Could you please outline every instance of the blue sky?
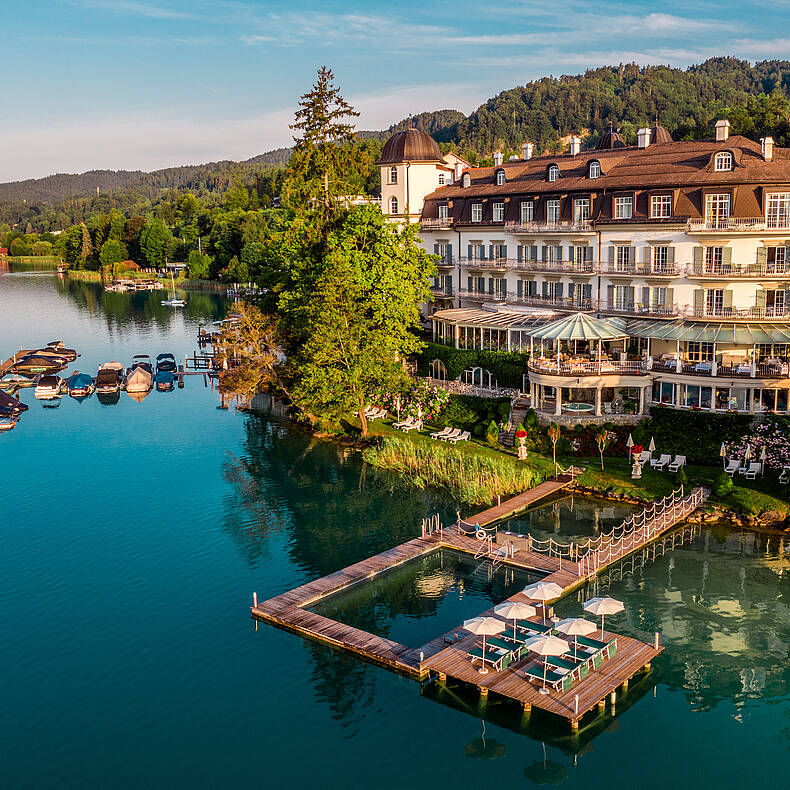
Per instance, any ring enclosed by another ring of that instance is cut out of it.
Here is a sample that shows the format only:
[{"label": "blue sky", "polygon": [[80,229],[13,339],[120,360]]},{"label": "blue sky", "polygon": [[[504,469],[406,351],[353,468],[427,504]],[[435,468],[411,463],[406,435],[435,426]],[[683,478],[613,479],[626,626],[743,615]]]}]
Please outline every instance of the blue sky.
[{"label": "blue sky", "polygon": [[362,111],[359,128],[383,128],[412,112],[452,107],[468,112],[494,94],[544,74],[576,73],[590,66],[631,61],[685,66],[716,54],[731,54],[750,60],[790,57],[790,0],[730,3],[689,0],[662,4],[605,0],[553,3],[507,0],[491,5],[464,0],[451,3],[371,0],[367,2],[267,2],[255,0],[2,0],[5,120],[0,129],[0,182],[97,168],[147,169],[227,158],[241,159],[290,142],[288,127],[297,97],[311,86],[317,66],[330,64],[346,97]]}]

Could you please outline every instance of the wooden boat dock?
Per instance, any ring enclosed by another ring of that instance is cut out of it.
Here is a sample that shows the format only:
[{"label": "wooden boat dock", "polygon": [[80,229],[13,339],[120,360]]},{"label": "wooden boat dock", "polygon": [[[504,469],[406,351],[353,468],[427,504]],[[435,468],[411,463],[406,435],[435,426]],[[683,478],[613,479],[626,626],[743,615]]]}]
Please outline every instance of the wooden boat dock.
[{"label": "wooden boat dock", "polygon": [[17,361],[34,350],[35,349],[21,349],[4,362],[0,363],[0,378],[9,372],[9,371]]},{"label": "wooden boat dock", "polygon": [[[657,634],[654,644],[607,632],[606,640],[617,639],[617,653],[567,691],[542,694],[523,672],[537,660],[532,656],[511,665],[506,670],[480,674],[467,653],[480,637],[468,635],[460,625],[419,647],[407,646],[308,611],[309,607],[346,588],[367,580],[409,561],[442,549],[459,551],[491,563],[544,575],[544,580],[559,584],[563,595],[581,585],[618,559],[648,543],[684,519],[703,499],[700,491],[695,492],[661,513],[661,523],[654,526],[656,510],[652,521],[606,546],[606,562],[577,562],[524,547],[514,550],[512,546],[468,535],[456,527],[423,529],[423,535],[333,573],[260,603],[253,593],[252,615],[256,618],[335,647],[347,650],[396,671],[422,680],[432,676],[443,683],[449,678],[477,687],[482,696],[492,692],[517,702],[527,710],[536,707],[565,718],[575,730],[582,716],[597,707],[602,710],[608,698],[614,705],[617,688],[626,687],[637,672],[649,669],[651,662],[661,651]],[[489,524],[503,516],[497,514],[515,512],[568,484],[535,488],[528,499],[524,494],[465,520],[464,524]],[[529,601],[521,591],[507,600]],[[481,614],[494,616],[492,608]],[[603,635],[597,632],[592,637],[600,639]],[[637,532],[643,539],[635,540]]]}]

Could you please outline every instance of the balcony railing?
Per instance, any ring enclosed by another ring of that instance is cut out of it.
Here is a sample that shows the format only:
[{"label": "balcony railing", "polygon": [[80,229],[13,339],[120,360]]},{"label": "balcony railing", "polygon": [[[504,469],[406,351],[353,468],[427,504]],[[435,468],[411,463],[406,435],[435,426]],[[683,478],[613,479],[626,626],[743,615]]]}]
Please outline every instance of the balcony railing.
[{"label": "balcony railing", "polygon": [[454,219],[451,217],[447,217],[443,218],[421,218],[420,223],[422,229],[438,229],[453,228]]},{"label": "balcony railing", "polygon": [[664,361],[654,361],[651,368],[653,372],[671,374],[726,378],[783,378],[788,376],[788,363],[777,362],[752,364],[747,362],[731,365],[715,364],[711,361],[691,362],[682,359],[679,368],[675,359]]},{"label": "balcony railing", "polygon": [[757,320],[784,319],[790,318],[790,306],[765,308],[759,307],[740,308],[728,307],[714,307],[704,306],[700,308],[696,307],[688,309],[687,316],[695,318],[751,319]]},{"label": "balcony railing", "polygon": [[589,311],[593,309],[593,299],[558,297],[545,297],[537,295],[524,295],[520,296],[510,294],[507,299],[509,303],[528,306],[541,307],[551,309],[558,309],[578,311]]},{"label": "balcony railing", "polygon": [[594,227],[592,221],[562,221],[554,223],[540,222],[528,222],[510,221],[504,224],[506,230],[513,233],[565,233],[594,232]]},{"label": "balcony railing", "polygon": [[614,263],[606,261],[601,263],[601,272],[606,274],[617,275],[652,276],[679,276],[681,273],[681,265],[674,263],[664,263],[664,264],[652,262],[630,263]]},{"label": "balcony railing", "polygon": [[507,257],[481,258],[462,256],[458,260],[468,268],[481,269],[503,269],[508,268],[514,265],[515,261]]},{"label": "balcony railing", "polygon": [[440,297],[444,298],[456,296],[457,292],[452,287],[432,286],[430,289],[432,294],[436,297]]},{"label": "balcony railing", "polygon": [[508,292],[500,290],[494,291],[489,291],[485,289],[459,289],[458,294],[463,297],[469,299],[485,301],[505,302],[508,297]]},{"label": "balcony railing", "polygon": [[624,375],[645,375],[649,372],[645,361],[615,361],[603,360],[599,363],[592,360],[562,360],[558,361],[547,356],[546,358],[531,358],[528,363],[528,371],[546,375],[571,376]]},{"label": "balcony railing", "polygon": [[790,277],[790,268],[785,264],[755,264],[739,265],[713,265],[701,264],[693,265],[689,276],[703,278],[726,279],[749,278],[762,278],[766,277],[777,278]]},{"label": "balcony railing", "polygon": [[591,260],[580,263],[569,261],[520,260],[512,258],[481,259],[477,258],[461,257],[459,261],[469,269],[509,269],[519,271],[541,272],[545,271],[584,274],[594,274],[596,265]]},{"label": "balcony railing", "polygon": [[691,233],[698,232],[715,232],[719,233],[738,232],[780,231],[790,230],[790,218],[754,218],[743,218],[728,217],[717,219],[691,219],[687,221],[686,231]]},{"label": "balcony railing", "polygon": [[598,311],[626,315],[636,315],[646,317],[671,317],[680,315],[682,311],[679,305],[673,304],[652,304],[637,302],[633,303],[617,302],[612,302],[601,300],[598,305]]}]

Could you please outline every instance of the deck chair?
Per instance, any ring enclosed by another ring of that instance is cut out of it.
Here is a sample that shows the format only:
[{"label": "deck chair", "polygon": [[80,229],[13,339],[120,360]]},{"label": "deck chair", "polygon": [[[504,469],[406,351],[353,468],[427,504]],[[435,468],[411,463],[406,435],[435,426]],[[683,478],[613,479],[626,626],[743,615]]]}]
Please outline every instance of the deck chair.
[{"label": "deck chair", "polygon": [[414,420],[411,424],[399,427],[404,432],[408,432],[411,430],[418,430],[418,431],[422,429],[423,423],[421,420]]},{"label": "deck chair", "polygon": [[454,444],[461,441],[468,441],[471,437],[471,433],[468,431],[462,431],[459,435],[450,437],[446,439]]},{"label": "deck chair", "polygon": [[724,468],[724,472],[732,478],[737,471],[739,470],[741,463],[740,459],[731,459]]},{"label": "deck chair", "polygon": [[617,644],[616,640],[612,640],[607,646],[607,654],[609,659],[613,658],[617,652]]},{"label": "deck chair", "polygon": [[555,657],[551,656],[546,658],[548,665],[565,669],[572,671],[577,669],[578,665],[572,661],[561,657]]},{"label": "deck chair", "polygon": [[663,470],[666,465],[672,461],[670,454],[661,454],[659,459],[652,459],[650,463],[652,468],[659,470]]},{"label": "deck chair", "polygon": [[607,643],[590,637],[578,636],[576,638],[578,644],[593,648],[597,650],[601,650],[607,646]]},{"label": "deck chair", "polygon": [[757,475],[761,470],[761,463],[750,463],[748,469],[743,473],[747,479],[755,480]]},{"label": "deck chair", "polygon": [[409,426],[414,422],[414,418],[408,417],[407,419],[399,422],[393,423],[393,427],[399,429],[405,426]]},{"label": "deck chair", "polygon": [[639,454],[638,460],[641,465],[645,465],[649,461],[651,460],[651,451],[644,451]]},{"label": "deck chair", "polygon": [[440,439],[452,432],[454,429],[448,426],[444,428],[439,431],[431,433],[430,437],[434,439]]},{"label": "deck chair", "polygon": [[595,654],[592,658],[592,662],[593,670],[599,669],[603,663],[603,656],[600,652]]},{"label": "deck chair", "polygon": [[[525,670],[525,674],[529,677],[530,680],[537,680],[542,686],[544,679],[544,667],[530,667]],[[545,677],[547,685],[553,685],[561,682],[564,676],[553,672],[550,670],[545,670]]]},{"label": "deck chair", "polygon": [[786,484],[790,481],[790,466],[784,466],[779,476],[778,481],[779,483]]},{"label": "deck chair", "polygon": [[676,455],[673,461],[668,465],[668,471],[673,472],[677,472],[681,467],[685,465],[686,461],[686,456],[682,455]]},{"label": "deck chair", "polygon": [[459,428],[455,428],[450,430],[450,432],[442,436],[438,437],[441,441],[447,441],[451,439],[456,436],[460,436],[463,431]]}]

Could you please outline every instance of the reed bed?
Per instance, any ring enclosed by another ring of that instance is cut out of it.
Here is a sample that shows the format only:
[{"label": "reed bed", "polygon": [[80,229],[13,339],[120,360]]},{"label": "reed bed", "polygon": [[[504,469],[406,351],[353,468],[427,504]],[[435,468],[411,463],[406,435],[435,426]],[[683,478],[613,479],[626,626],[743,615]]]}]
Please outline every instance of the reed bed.
[{"label": "reed bed", "polygon": [[543,481],[543,476],[537,471],[509,457],[496,458],[455,446],[436,442],[431,444],[385,437],[379,443],[364,450],[364,457],[367,462],[379,468],[394,472],[420,488],[439,488],[447,491],[460,502],[471,505],[488,504],[494,501],[498,495],[504,497],[519,494]]}]

